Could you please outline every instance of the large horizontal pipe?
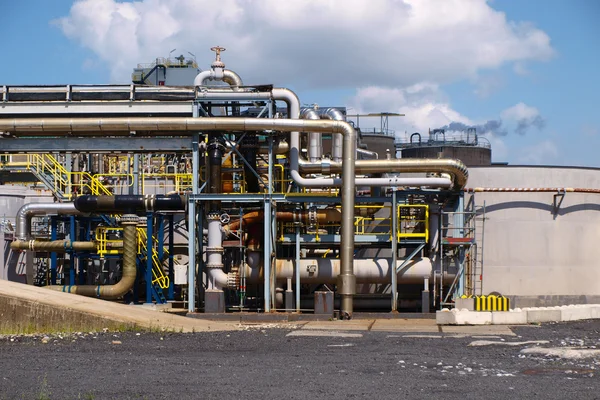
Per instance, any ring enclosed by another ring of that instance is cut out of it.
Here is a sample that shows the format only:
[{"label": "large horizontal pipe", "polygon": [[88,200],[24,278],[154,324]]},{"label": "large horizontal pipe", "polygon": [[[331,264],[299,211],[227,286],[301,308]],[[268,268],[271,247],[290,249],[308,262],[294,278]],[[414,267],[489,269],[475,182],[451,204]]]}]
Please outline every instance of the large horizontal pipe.
[{"label": "large horizontal pipe", "polygon": [[[328,258],[300,259],[300,279],[302,283],[317,284],[336,284],[336,279],[340,272],[340,260]],[[390,270],[392,263],[391,258],[377,258],[373,259],[354,259],[354,273],[356,277],[356,283],[377,283],[381,284],[390,283],[391,279]],[[430,258],[419,258],[411,261],[398,272],[398,284],[422,284],[425,277],[432,281],[434,269]],[[293,279],[295,270],[294,265],[296,260],[290,259],[276,259],[276,280]],[[246,263],[246,275],[248,282],[253,283],[259,282],[262,278],[262,269],[252,267]],[[454,278],[454,274],[446,274],[444,278],[444,283],[451,283]],[[405,260],[399,258],[397,266],[401,265]]]},{"label": "large horizontal pipe", "polygon": [[77,197],[74,201],[75,209],[83,212],[94,213],[110,212],[133,213],[138,212],[169,211],[186,210],[186,205],[185,196],[179,195],[162,196],[160,195],[122,195],[112,196],[102,195],[98,196],[92,195],[85,195]]},{"label": "large horizontal pipe", "polygon": [[38,215],[80,215],[82,212],[76,209],[73,203],[29,203],[21,207],[18,212],[16,218],[16,226],[15,235],[18,240],[28,240],[31,236],[31,217]]},{"label": "large horizontal pipe", "polygon": [[[428,173],[432,172],[441,173],[447,173],[452,175],[454,182],[453,186],[457,189],[463,188],[466,185],[468,177],[468,169],[460,160],[446,159],[384,159],[380,160],[356,160],[355,165],[355,172],[358,174],[364,174],[388,172],[393,173],[399,172],[412,173]],[[342,169],[342,163],[331,161],[314,163],[310,163],[304,160],[299,160],[300,171],[304,173],[322,173],[327,171],[331,173],[340,173]],[[443,178],[396,178],[399,179],[414,179],[413,184],[420,182],[442,182],[433,179],[444,179],[443,183],[448,181]],[[407,184],[404,186],[411,186],[411,184]],[[387,178],[378,178],[381,179],[389,179]]]},{"label": "large horizontal pipe", "polygon": [[72,241],[68,240],[45,241],[35,240],[29,240],[25,241],[17,240],[11,243],[10,247],[14,250],[48,251],[55,252],[80,251],[86,251],[95,252],[97,247],[95,242]]}]

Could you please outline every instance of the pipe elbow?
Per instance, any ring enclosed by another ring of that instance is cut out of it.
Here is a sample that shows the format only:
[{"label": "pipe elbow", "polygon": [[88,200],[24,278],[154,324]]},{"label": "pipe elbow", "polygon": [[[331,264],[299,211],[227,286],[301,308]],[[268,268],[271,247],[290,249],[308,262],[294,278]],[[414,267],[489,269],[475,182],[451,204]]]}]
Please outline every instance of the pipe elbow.
[{"label": "pipe elbow", "polygon": [[214,73],[211,69],[207,71],[203,71],[201,72],[195,77],[194,82],[194,86],[201,86],[205,85],[205,81],[214,79]]},{"label": "pipe elbow", "polygon": [[243,86],[243,82],[241,78],[238,74],[231,70],[225,69],[223,72],[223,81],[230,85],[232,88],[236,89],[242,86]]}]

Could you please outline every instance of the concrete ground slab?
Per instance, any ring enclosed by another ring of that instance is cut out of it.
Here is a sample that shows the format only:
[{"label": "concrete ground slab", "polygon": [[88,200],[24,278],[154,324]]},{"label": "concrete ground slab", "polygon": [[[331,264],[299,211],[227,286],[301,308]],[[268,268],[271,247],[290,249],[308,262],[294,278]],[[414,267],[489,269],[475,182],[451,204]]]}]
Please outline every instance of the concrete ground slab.
[{"label": "concrete ground slab", "polygon": [[306,323],[302,329],[323,330],[351,331],[366,331],[370,330],[371,326],[374,324],[375,320],[351,320],[349,321],[310,321]]},{"label": "concrete ground slab", "polygon": [[297,330],[289,333],[285,336],[292,337],[331,337],[354,338],[359,338],[364,336],[360,333],[346,332],[332,331],[312,330]]},{"label": "concrete ground slab", "polygon": [[148,308],[138,307],[56,291],[24,284],[0,280],[0,330],[7,332],[41,331],[66,331],[114,329],[145,329],[184,332],[236,330],[240,329],[240,325],[235,323],[194,319],[155,311]]},{"label": "concrete ground slab", "polygon": [[428,319],[412,319],[378,320],[377,319],[370,329],[373,331],[396,332],[408,332],[431,333],[438,333],[440,330],[434,319]]},{"label": "concrete ground slab", "polygon": [[516,336],[516,334],[511,330],[509,326],[503,325],[481,325],[479,326],[442,326],[441,328],[443,333],[448,333],[470,335],[487,335],[510,336]]}]

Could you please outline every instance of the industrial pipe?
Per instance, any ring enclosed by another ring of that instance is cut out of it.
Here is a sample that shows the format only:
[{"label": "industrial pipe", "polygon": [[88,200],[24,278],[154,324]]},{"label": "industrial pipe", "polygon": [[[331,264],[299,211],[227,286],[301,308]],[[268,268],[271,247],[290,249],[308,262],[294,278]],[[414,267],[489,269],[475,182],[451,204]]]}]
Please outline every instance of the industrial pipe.
[{"label": "industrial pipe", "polygon": [[[455,189],[461,189],[466,185],[468,177],[468,169],[460,160],[446,159],[388,159],[384,160],[355,160],[355,170],[357,174],[367,174],[388,172],[425,173],[446,173],[451,175],[453,179],[450,185]],[[395,178],[402,180],[408,184],[399,186],[434,186],[438,184],[447,184],[448,180],[444,178]],[[324,168],[323,163],[310,163],[304,160],[300,160],[300,170],[304,173],[324,173]],[[331,173],[339,173],[342,169],[342,164],[331,161],[327,163],[326,170]],[[364,178],[365,181],[372,179],[384,180],[389,178]]]},{"label": "industrial pipe", "polygon": [[111,285],[57,285],[47,286],[49,289],[91,297],[96,297],[106,299],[115,299],[123,296],[131,289],[135,282],[136,276],[137,238],[137,229],[136,227],[138,219],[137,215],[128,214],[121,217],[121,223],[123,227],[123,245],[122,268],[122,276],[118,283]]},{"label": "industrial pipe", "polygon": [[[335,284],[340,271],[340,260],[331,258],[316,258],[312,259],[301,259],[299,265],[301,283],[314,284]],[[390,269],[392,265],[392,258],[377,258],[373,259],[354,259],[354,273],[356,277],[356,283],[386,284],[390,282]],[[434,271],[432,260],[428,258],[418,258],[412,260],[397,273],[399,284],[422,284],[424,277],[432,278]],[[276,280],[283,281],[293,278],[295,270],[295,259],[276,259]],[[260,264],[253,258],[249,258],[249,262],[245,265],[248,282],[259,282],[262,278],[262,268],[255,268]],[[454,278],[454,274],[444,274],[444,283],[450,284]],[[406,260],[398,259],[397,268]]]},{"label": "industrial pipe", "polygon": [[30,203],[22,206],[19,210],[16,217],[16,226],[15,235],[17,239],[23,241],[28,240],[31,236],[31,218],[36,215],[51,215],[55,214],[60,215],[80,215],[82,212],[76,209],[73,203]]},{"label": "industrial pipe", "polygon": [[118,195],[114,196],[100,195],[84,195],[76,198],[73,203],[75,208],[81,212],[91,213],[116,212],[132,214],[138,212],[169,211],[186,210],[186,201],[185,196],[179,195],[164,196],[160,195]]},{"label": "industrial pipe", "polygon": [[57,252],[78,251],[83,251],[96,252],[97,247],[95,242],[74,241],[66,240],[47,241],[35,240],[16,240],[11,243],[10,247],[14,250],[25,250],[38,251]]},{"label": "industrial pipe", "polygon": [[[316,223],[322,224],[333,223],[339,223],[341,220],[341,213],[336,209],[322,209],[324,210],[304,211],[280,211],[276,212],[276,217],[278,221],[285,222],[301,222],[305,224]],[[238,230],[241,224],[247,226],[263,222],[264,218],[263,211],[255,211],[245,214],[239,219],[233,221],[222,228],[227,235],[232,231]]]},{"label": "industrial pipe", "polygon": [[[322,134],[319,132],[310,132],[309,135],[308,153],[308,157],[311,162],[315,163],[321,160],[322,156]],[[302,119],[313,120],[319,120],[320,118],[317,112],[312,108],[303,108],[300,115]]]},{"label": "industrial pipe", "polygon": [[[317,111],[320,117],[320,118],[333,120],[338,121],[346,121],[344,114],[336,108],[328,108],[326,109],[318,109]],[[332,136],[332,158],[334,162],[340,162],[342,159],[342,135],[335,133]]]}]

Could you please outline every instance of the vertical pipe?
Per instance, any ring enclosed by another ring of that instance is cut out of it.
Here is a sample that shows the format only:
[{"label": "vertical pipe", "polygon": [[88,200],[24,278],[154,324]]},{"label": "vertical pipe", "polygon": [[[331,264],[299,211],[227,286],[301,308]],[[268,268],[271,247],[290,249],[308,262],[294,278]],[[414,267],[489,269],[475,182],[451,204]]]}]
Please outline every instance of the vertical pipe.
[{"label": "vertical pipe", "polygon": [[174,225],[173,227],[174,219],[174,215],[170,213],[168,218],[169,228],[169,242],[168,246],[169,256],[169,279],[168,300],[174,300]]},{"label": "vertical pipe", "polygon": [[72,194],[72,183],[70,177],[72,169],[72,153],[68,152],[65,156],[65,168],[67,172],[69,175],[69,179],[67,179],[67,186],[66,190],[67,190],[66,194],[68,195]]},{"label": "vertical pipe", "polygon": [[196,260],[197,268],[197,284],[196,282],[198,297],[198,303],[199,307],[200,307],[204,298],[204,290],[203,281],[205,265],[204,260],[204,238],[203,234],[204,218],[204,203],[200,203],[197,207],[197,227],[195,230],[195,237],[197,241],[197,250],[196,252],[197,256]]},{"label": "vertical pipe", "polygon": [[356,287],[356,278],[354,274],[353,259],[354,261],[354,217],[355,195],[355,187],[354,183],[355,175],[355,166],[354,161],[356,146],[356,139],[355,135],[348,134],[343,136],[343,153],[342,190],[342,211],[341,234],[340,259],[341,265],[340,274],[338,277],[338,284],[341,297],[341,314],[342,318],[352,318],[353,308],[353,297]]},{"label": "vertical pipe", "polygon": [[296,307],[296,312],[300,313],[301,308],[300,303],[300,228],[297,224],[295,230],[296,235],[295,240],[296,238],[295,247],[296,252],[295,255],[295,285]]},{"label": "vertical pipe", "polygon": [[152,303],[152,285],[153,251],[153,216],[150,212],[147,215],[147,241],[146,245],[147,249],[146,254],[146,277],[145,275],[146,283],[146,303]]},{"label": "vertical pipe", "polygon": [[[189,239],[188,252],[189,259],[188,272],[188,312],[193,313],[195,310],[195,284],[196,262],[196,240],[195,236],[196,232],[195,226],[196,222],[196,200],[191,200],[188,205],[189,209],[188,214],[188,235]],[[199,186],[199,142],[200,138],[198,133],[194,133],[192,137],[192,194],[198,194]],[[197,114],[197,108],[194,106],[195,114]]]},{"label": "vertical pipe", "polygon": [[271,203],[269,199],[265,199],[264,204],[264,234],[263,249],[264,253],[263,256],[264,262],[263,266],[264,276],[264,304],[265,312],[270,312],[271,310],[270,303],[271,305],[271,275],[270,271],[271,267],[271,239],[270,241],[271,233]]},{"label": "vertical pipe", "polygon": [[131,191],[133,195],[137,195],[140,194],[140,189],[139,191],[140,185],[140,176],[139,172],[140,164],[140,155],[136,153],[136,154],[133,155],[133,182],[132,191]]},{"label": "vertical pipe", "polygon": [[[50,284],[52,285],[56,285],[57,269],[57,252],[51,252],[50,269],[51,267]],[[51,217],[51,240],[53,241],[58,239],[57,234],[57,217]]]},{"label": "vertical pipe", "polygon": [[398,236],[397,233],[398,229],[397,200],[397,193],[396,188],[393,188],[392,195],[392,211],[391,215],[392,221],[392,268],[390,268],[391,278],[392,300],[392,312],[397,312],[397,299],[398,295],[397,290],[397,275],[396,271],[397,265],[397,258],[398,254],[397,245]]}]

